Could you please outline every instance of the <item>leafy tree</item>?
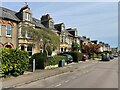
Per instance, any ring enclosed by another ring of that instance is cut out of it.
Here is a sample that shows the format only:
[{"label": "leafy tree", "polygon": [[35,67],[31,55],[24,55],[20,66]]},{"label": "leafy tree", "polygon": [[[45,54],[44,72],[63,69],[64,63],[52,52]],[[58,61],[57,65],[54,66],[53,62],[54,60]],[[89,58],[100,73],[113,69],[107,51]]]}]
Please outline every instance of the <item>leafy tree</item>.
[{"label": "leafy tree", "polygon": [[72,42],[72,51],[79,51],[80,49],[80,45],[76,42]]},{"label": "leafy tree", "polygon": [[46,53],[48,57],[48,53],[50,52],[50,49],[52,51],[56,49],[57,49],[60,44],[59,36],[57,36],[57,34],[51,30],[49,29],[43,28],[45,29],[37,29],[39,28],[36,29],[30,26],[26,26],[25,28],[24,26],[24,30],[29,30],[30,33],[31,31],[31,39],[32,39],[34,44],[37,45],[38,48],[43,48],[44,52],[46,52]]},{"label": "leafy tree", "polygon": [[90,44],[88,45],[82,45],[82,52],[85,53],[87,53],[90,57],[91,53],[93,56],[94,52],[96,55],[99,51],[100,45],[98,44]]}]

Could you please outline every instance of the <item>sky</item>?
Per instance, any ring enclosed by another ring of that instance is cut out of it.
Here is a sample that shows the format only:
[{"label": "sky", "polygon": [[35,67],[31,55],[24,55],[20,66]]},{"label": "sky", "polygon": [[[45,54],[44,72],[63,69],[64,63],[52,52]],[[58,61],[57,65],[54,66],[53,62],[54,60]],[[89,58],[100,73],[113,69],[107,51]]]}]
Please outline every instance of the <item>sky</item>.
[{"label": "sky", "polygon": [[[107,43],[111,45],[111,47],[117,47],[118,45],[118,3],[116,2],[27,2],[28,6],[29,5],[31,12],[32,10],[33,17],[40,19],[42,15],[49,14],[50,14],[51,18],[54,20],[55,24],[63,22],[65,25],[66,29],[69,28],[77,28],[79,37],[80,36],[86,36],[90,38],[92,40],[96,40],[101,41]],[[24,2],[4,2],[3,1],[2,6],[10,9],[15,11],[19,11],[20,9],[20,8],[24,6]]]}]

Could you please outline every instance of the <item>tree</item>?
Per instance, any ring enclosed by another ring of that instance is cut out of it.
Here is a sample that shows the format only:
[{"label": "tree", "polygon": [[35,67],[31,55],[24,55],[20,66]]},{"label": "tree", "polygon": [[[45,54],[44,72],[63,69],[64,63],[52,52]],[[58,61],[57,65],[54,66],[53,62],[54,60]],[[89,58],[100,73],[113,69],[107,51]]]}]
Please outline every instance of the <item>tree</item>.
[{"label": "tree", "polygon": [[85,53],[87,53],[90,57],[91,53],[93,56],[94,52],[96,55],[99,51],[100,45],[98,44],[90,44],[88,45],[82,45],[82,52]]},{"label": "tree", "polygon": [[72,42],[72,51],[79,51],[80,49],[80,45],[76,42]]},{"label": "tree", "polygon": [[28,26],[23,28],[25,29],[23,30],[29,30],[29,31],[31,34],[31,39],[32,39],[34,44],[37,45],[38,48],[43,48],[44,52],[46,52],[46,53],[48,57],[48,51],[51,52],[48,50],[52,50],[52,51],[56,49],[57,49],[60,44],[60,40],[58,35],[57,37],[57,34],[51,30],[49,29],[43,28],[45,29],[37,29],[39,28],[35,29],[32,27]]}]

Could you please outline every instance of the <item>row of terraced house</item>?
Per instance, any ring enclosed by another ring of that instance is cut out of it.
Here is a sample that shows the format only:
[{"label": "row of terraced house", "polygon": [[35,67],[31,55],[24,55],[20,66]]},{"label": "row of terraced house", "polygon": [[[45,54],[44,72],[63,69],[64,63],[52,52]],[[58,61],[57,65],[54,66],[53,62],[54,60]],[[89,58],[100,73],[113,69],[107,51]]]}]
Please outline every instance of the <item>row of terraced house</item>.
[{"label": "row of terraced house", "polygon": [[[41,29],[48,28],[55,32],[59,35],[60,39],[60,46],[58,51],[55,52],[58,52],[71,51],[71,48],[72,42],[76,42],[80,45],[87,44],[91,42],[90,40],[91,39],[84,36],[82,36],[82,37],[78,35],[77,28],[68,28],[67,30],[64,23],[54,24],[54,20],[51,18],[49,14],[41,16],[40,20],[32,17],[32,13],[28,5],[23,6],[18,12],[14,11],[11,10],[3,7],[0,7],[0,13],[1,11],[0,20],[0,48],[19,48],[19,49],[28,51],[30,55],[31,55],[40,51],[42,48],[40,49],[35,46],[31,45],[33,44],[32,40],[29,40],[30,36],[29,32],[26,31],[24,36],[23,34],[23,30],[22,29],[23,25],[27,25],[32,26],[32,27]],[[105,49],[106,50],[110,50],[110,46],[108,44],[106,45],[102,42],[100,42],[100,43],[102,47],[100,49],[101,51]],[[97,42],[92,41],[95,43]]]}]

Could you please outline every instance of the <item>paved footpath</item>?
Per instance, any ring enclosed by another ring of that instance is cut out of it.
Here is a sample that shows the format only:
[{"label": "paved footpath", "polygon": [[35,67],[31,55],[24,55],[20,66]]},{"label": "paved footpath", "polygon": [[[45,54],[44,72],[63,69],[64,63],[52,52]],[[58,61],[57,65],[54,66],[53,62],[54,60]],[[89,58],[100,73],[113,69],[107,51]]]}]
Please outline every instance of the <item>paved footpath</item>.
[{"label": "paved footpath", "polygon": [[[78,66],[81,65],[81,69],[89,67],[95,64],[96,63],[98,62],[96,61],[92,61],[94,60],[86,62],[73,63],[60,68],[58,68],[47,70],[38,70],[32,73],[33,72],[25,74],[17,77],[9,78],[2,80],[2,88],[13,88],[26,84],[40,80],[53,76],[64,73],[68,72],[72,72],[73,70],[77,69]],[[89,64],[84,64],[86,63],[91,63]]]}]

